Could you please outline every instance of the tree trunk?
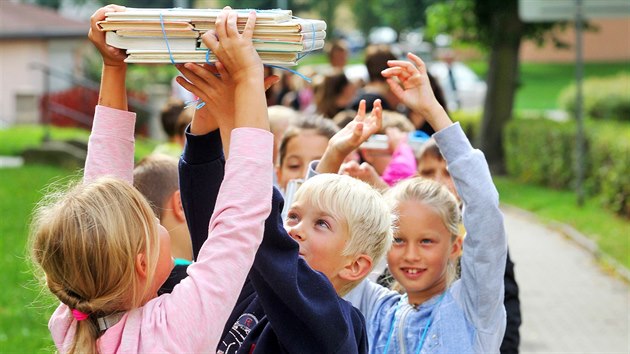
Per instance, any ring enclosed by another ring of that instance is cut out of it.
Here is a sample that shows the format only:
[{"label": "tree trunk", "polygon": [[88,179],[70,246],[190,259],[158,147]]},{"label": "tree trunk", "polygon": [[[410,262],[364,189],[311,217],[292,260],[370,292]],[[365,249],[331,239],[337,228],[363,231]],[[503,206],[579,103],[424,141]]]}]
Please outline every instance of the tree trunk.
[{"label": "tree trunk", "polygon": [[504,157],[502,138],[504,126],[511,119],[518,79],[519,57],[519,49],[523,33],[523,24],[518,17],[518,12],[516,6],[513,11],[506,13],[497,12],[492,19],[492,40],[487,79],[487,90],[481,127],[476,139],[476,144],[484,153],[493,173],[501,174],[505,172]]}]

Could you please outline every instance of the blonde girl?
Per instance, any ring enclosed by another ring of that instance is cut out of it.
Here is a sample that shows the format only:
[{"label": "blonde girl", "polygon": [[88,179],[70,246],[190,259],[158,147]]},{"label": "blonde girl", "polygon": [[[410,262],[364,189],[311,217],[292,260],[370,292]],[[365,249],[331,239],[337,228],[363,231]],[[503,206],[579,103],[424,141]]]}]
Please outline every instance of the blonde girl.
[{"label": "blonde girl", "polygon": [[506,241],[502,215],[499,209],[498,194],[494,186],[483,154],[471,146],[458,123],[453,123],[433,95],[423,62],[416,55],[408,54],[409,61],[388,61],[389,68],[383,71],[394,94],[416,113],[424,116],[435,130],[434,137],[448,163],[448,167],[463,204],[463,220],[467,233],[464,243],[465,251],[461,260],[461,279],[454,280],[454,265],[460,253],[460,245],[457,240],[460,211],[456,198],[447,189],[437,182],[415,178],[401,182],[385,194],[391,207],[398,215],[397,228],[392,247],[387,256],[389,270],[405,291],[404,296],[370,281],[364,281],[345,298],[361,310],[366,318],[370,353],[498,353],[505,328],[505,311],[503,305],[503,277],[506,259]]},{"label": "blonde girl", "polygon": [[97,22],[103,20],[107,12],[124,11],[123,7],[111,5],[100,9],[93,15],[89,37],[101,53],[104,62],[100,96],[88,149],[84,183],[39,206],[35,212],[31,242],[34,261],[41,268],[46,285],[61,303],[50,319],[49,327],[58,352],[65,353],[201,352],[216,348],[225,323],[237,298],[262,238],[263,224],[271,209],[273,137],[269,132],[263,84],[263,67],[251,41],[256,13],[250,13],[243,35],[236,30],[236,13],[223,11],[216,21],[219,43],[213,32],[202,38],[223,64],[222,80],[229,80],[236,94],[233,102],[225,102],[234,112],[234,117],[218,117],[235,121],[224,178],[209,229],[209,235],[195,263],[188,268],[188,276],[171,293],[157,297],[156,292],[173,267],[168,233],[158,222],[144,198],[132,187],[134,115],[126,110],[124,53],[106,45],[104,33],[98,29]]}]

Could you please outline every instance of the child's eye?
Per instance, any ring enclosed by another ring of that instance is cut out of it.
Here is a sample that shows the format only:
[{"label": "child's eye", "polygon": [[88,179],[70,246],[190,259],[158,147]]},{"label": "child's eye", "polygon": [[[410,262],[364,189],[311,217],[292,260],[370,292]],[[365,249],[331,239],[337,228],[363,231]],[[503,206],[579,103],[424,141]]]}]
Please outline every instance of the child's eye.
[{"label": "child's eye", "polygon": [[297,214],[293,212],[289,212],[287,215],[287,221],[298,221],[298,216]]},{"label": "child's eye", "polygon": [[324,220],[323,219],[319,219],[316,221],[316,225],[319,227],[322,227],[328,229],[330,229],[330,225]]},{"label": "child's eye", "polygon": [[290,165],[287,167],[291,170],[296,170],[301,168],[301,166],[299,165]]},{"label": "child's eye", "polygon": [[393,245],[400,245],[404,244],[404,240],[402,238],[394,237],[393,240]]},{"label": "child's eye", "polygon": [[421,242],[421,244],[429,244],[433,243],[433,240],[429,239],[423,239],[419,242]]}]

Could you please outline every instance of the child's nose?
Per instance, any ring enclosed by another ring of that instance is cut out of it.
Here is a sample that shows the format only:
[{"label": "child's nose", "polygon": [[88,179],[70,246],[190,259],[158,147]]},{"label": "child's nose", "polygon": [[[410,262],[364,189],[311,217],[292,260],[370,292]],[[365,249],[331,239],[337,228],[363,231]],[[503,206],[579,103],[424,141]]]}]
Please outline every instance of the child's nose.
[{"label": "child's nose", "polygon": [[417,247],[416,247],[412,244],[408,244],[405,249],[404,254],[405,259],[411,261],[416,261],[420,259],[420,253]]},{"label": "child's nose", "polygon": [[303,222],[300,222],[290,227],[288,232],[290,236],[294,239],[298,241],[303,241],[304,239],[304,233],[301,227],[302,223]]}]

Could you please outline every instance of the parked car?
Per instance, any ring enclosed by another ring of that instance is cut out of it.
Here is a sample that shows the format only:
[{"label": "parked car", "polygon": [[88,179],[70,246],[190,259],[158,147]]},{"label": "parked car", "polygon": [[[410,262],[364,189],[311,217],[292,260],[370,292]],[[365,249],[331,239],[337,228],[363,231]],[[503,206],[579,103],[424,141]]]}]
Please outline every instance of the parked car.
[{"label": "parked car", "polygon": [[483,108],[487,87],[486,83],[476,75],[477,74],[462,62],[452,62],[450,69],[454,80],[449,79],[449,67],[447,63],[440,61],[435,61],[428,64],[428,70],[438,81],[444,93],[449,111],[460,110],[480,110]]}]

